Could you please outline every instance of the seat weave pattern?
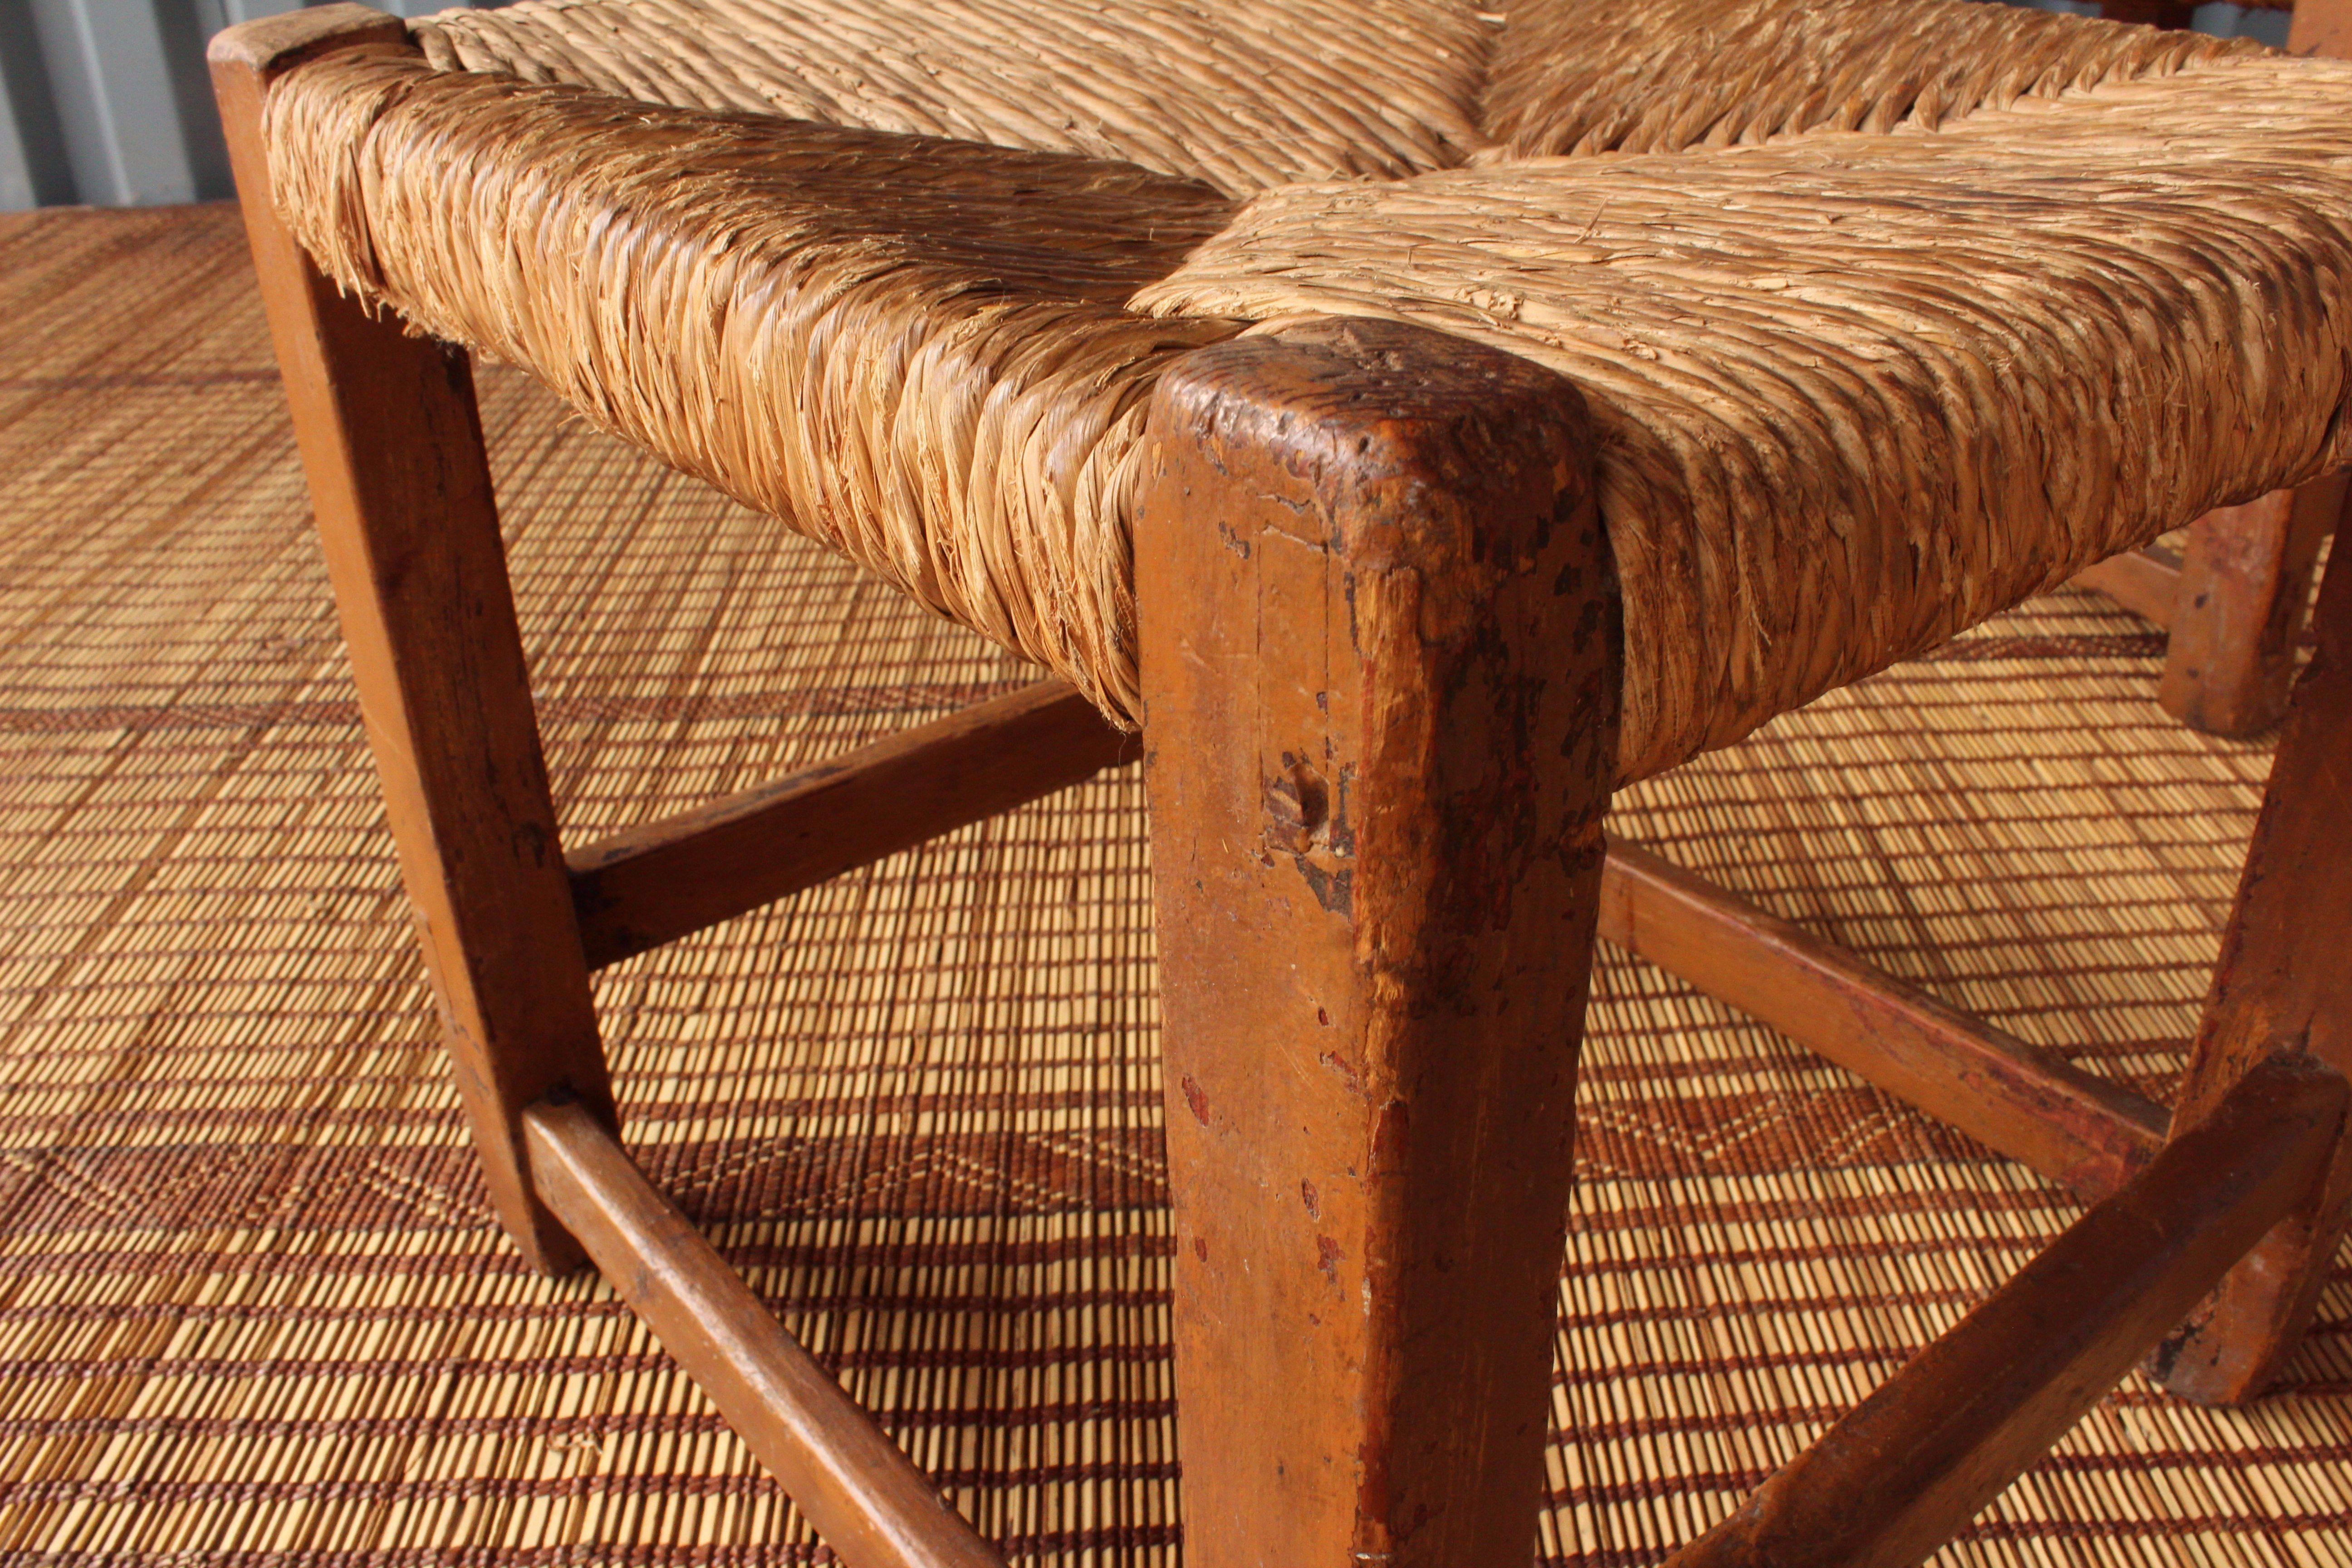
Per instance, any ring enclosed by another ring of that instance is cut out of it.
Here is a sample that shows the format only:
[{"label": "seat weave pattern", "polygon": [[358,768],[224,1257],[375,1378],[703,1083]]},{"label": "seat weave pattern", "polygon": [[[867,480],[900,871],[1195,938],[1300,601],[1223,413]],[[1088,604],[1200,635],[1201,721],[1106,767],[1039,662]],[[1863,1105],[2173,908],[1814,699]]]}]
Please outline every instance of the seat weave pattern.
[{"label": "seat weave pattern", "polygon": [[1393,177],[1455,163],[1484,145],[1477,102],[1495,28],[1470,5],[1414,0],[533,0],[507,9],[451,11],[418,23],[415,37],[434,66],[569,83],[645,102],[752,113],[1126,161],[1244,193],[1296,181],[1359,175]]},{"label": "seat weave pattern", "polygon": [[950,1],[918,9],[804,0],[530,0],[416,24],[422,55],[325,58],[286,77],[267,109],[276,200],[327,273],[432,331],[532,369],[588,416],[859,560],[933,607],[1067,675],[1115,717],[1137,712],[1129,533],[1145,399],[1172,355],[1298,313],[1397,316],[1528,354],[1577,381],[1595,408],[1602,500],[1627,602],[1625,779],[1666,768],[2193,516],[2352,458],[2338,426],[2352,357],[2352,70],[2239,45],[1948,0],[1840,0],[1796,9],[1759,0],[1543,0],[1500,17],[1466,6]]},{"label": "seat weave pattern", "polygon": [[2340,415],[2352,382],[2352,68],[2261,57],[2184,79],[2116,83],[2083,100],[2025,100],[1936,132],[1808,137],[1741,151],[1528,161],[1387,184],[1302,185],[1263,195],[1135,303],[1155,312],[1276,319],[1305,313],[1400,318],[1501,346],[1559,370],[1586,392],[1601,436],[1601,493],[1625,595],[1629,670],[1622,770],[1643,777],[1949,636],[2201,511],[2352,460]]},{"label": "seat weave pattern", "polygon": [[2206,60],[2265,52],[2254,42],[2141,27],[2085,25],[2077,17],[2000,5],[1906,4],[1903,0],[1643,0],[1620,5],[1572,3],[1517,6],[1498,44],[1483,119],[1491,157],[1681,151],[1825,130],[1885,132],[1901,125],[1930,130],[1977,110],[2172,72]]},{"label": "seat weave pattern", "polygon": [[531,369],[584,416],[867,565],[932,608],[1065,673],[1110,711],[1133,709],[1132,603],[1127,514],[1145,401],[1168,358],[1236,331],[1237,323],[1148,319],[1123,303],[1217,228],[1233,204],[1207,186],[1123,164],[738,115],[656,110],[583,89],[439,73],[415,58],[357,54],[306,68],[269,104],[272,147],[338,147],[337,161],[274,160],[278,201],[330,273],[442,336]]}]

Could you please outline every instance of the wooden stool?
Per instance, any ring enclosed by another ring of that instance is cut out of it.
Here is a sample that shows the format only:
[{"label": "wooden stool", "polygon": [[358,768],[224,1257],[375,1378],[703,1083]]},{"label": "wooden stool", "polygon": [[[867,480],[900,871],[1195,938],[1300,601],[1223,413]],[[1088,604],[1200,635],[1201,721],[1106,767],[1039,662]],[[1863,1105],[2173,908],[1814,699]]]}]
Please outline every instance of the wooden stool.
[{"label": "wooden stool", "polygon": [[[1594,417],[1570,380],[1498,349],[1394,321],[1316,321],[1174,354],[1150,391],[1133,522],[1145,762],[1157,873],[1187,1560],[1194,1564],[1506,1566],[1528,1561],[1570,1165],[1571,1099],[1592,940],[1616,940],[2083,1195],[2084,1217],[1725,1521],[1672,1559],[1675,1566],[1913,1563],[1966,1522],[2143,1356],[2182,1395],[2227,1402],[2260,1394],[2299,1334],[2346,1222],[2352,910],[2352,560],[2333,563],[2179,1106],[2168,1111],[1937,1001],[1634,847],[1604,840],[1626,657],[1612,542],[1596,509]],[[859,1568],[1001,1562],[779,1325],[623,1151],[588,985],[590,972],[1127,760],[1139,744],[1058,682],[1038,686],[669,821],[565,849],[551,804],[466,355],[338,291],[273,208],[262,115],[274,79],[331,51],[406,51],[399,21],[340,5],[233,28],[212,55],[264,293],[409,893],[494,1205],[524,1255],[550,1273],[592,1259],[704,1389],[840,1555]]]}]

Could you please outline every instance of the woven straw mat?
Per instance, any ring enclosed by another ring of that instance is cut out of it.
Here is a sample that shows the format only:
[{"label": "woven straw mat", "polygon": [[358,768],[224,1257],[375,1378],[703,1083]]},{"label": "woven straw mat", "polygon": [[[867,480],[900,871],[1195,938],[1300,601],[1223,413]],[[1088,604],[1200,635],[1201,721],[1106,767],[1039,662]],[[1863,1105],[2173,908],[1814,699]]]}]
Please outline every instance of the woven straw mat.
[{"label": "woven straw mat", "polygon": [[[235,214],[215,208],[0,218],[0,1561],[12,1565],[309,1565],[765,1564],[814,1560],[788,1501],[604,1286],[528,1274],[490,1222],[444,1068]],[[766,1299],[1020,1563],[1175,1566],[1176,1490],[1148,868],[1138,779],[1121,771],[600,974],[597,988],[634,1149]],[[1531,1521],[1548,1564],[1637,1568],[1702,1530],[2072,1218],[2065,1197],[1637,962],[1604,952],[1587,1053],[1579,1192],[1562,1279],[1549,1505]],[[2154,708],[2159,639],[2101,601],[2058,595],[1631,792],[1616,826],[2020,1033],[2153,1092],[2169,1093],[2268,759],[2264,748],[2199,738]],[[563,824],[588,835],[676,809],[1031,679],[1031,671],[834,558],[572,420],[515,372],[489,371],[483,401]],[[2338,1282],[2282,1394],[2238,1414],[2189,1409],[2133,1378],[1937,1561],[1947,1567],[2340,1564],[2352,1484],[2352,1295]]]}]

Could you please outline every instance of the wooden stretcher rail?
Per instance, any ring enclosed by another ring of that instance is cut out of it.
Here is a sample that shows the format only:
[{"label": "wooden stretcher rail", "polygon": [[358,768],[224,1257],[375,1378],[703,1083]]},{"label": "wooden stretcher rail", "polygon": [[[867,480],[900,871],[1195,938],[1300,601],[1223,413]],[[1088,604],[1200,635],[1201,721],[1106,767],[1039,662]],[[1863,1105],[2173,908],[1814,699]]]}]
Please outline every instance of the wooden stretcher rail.
[{"label": "wooden stretcher rail", "polygon": [[917,844],[1066,787],[1139,754],[1139,739],[1112,728],[1077,691],[1059,681],[1044,681],[692,811],[630,830],[568,854],[566,859],[587,963],[593,969],[642,952]]},{"label": "wooden stretcher rail", "polygon": [[1851,952],[1780,919],[1632,844],[1612,839],[1603,885],[1599,933],[1803,1043],[1883,1089],[2094,1201],[2119,1188],[2161,1145],[2170,1117],[2164,1108],[1969,1016],[1863,961]]},{"label": "wooden stretcher rail", "polygon": [[2124,552],[2082,571],[2072,580],[2074,585],[2095,590],[2158,626],[2170,626],[2182,580],[2183,563],[2176,552],[2156,545],[2142,549]]},{"label": "wooden stretcher rail", "polygon": [[601,1121],[577,1102],[541,1102],[524,1113],[530,1171],[544,1201],[585,1248],[598,1268],[720,1411],[834,1552],[856,1568],[1004,1568],[1003,1558],[945,1502],[909,1458],[772,1315],[685,1215],[651,1185]]},{"label": "wooden stretcher rail", "polygon": [[2252,1245],[2314,1191],[2336,1146],[2347,1102],[2345,1079],[2305,1058],[2276,1057],[2254,1068],[2210,1118],[2174,1141],[2119,1193],[2096,1206],[1744,1503],[1730,1519],[1668,1560],[1676,1568],[1910,1568],[1940,1545],[2050,1447],[2135,1363],[2158,1343]]}]

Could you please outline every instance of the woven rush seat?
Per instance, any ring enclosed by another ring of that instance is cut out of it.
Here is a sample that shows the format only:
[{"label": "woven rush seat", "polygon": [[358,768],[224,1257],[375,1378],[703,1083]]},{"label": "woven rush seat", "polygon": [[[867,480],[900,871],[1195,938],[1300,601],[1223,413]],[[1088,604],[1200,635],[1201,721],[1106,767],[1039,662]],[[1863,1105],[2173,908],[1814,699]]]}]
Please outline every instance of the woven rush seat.
[{"label": "woven rush seat", "polygon": [[1121,721],[1137,715],[1129,528],[1143,405],[1162,366],[1202,344],[1303,314],[1396,317],[1495,344],[1566,373],[1601,427],[1601,498],[1623,591],[1627,652],[1620,780],[1665,769],[2198,515],[2337,465],[2352,331],[2352,70],[2232,43],[1958,1],[1517,5],[1506,21],[1468,4],[826,4],[822,0],[530,0],[415,23],[423,58],[349,54],[293,73],[268,104],[271,181],[289,226],[332,278],[438,335],[530,368],[592,419],[859,560],[936,609],[1056,670]]}]

